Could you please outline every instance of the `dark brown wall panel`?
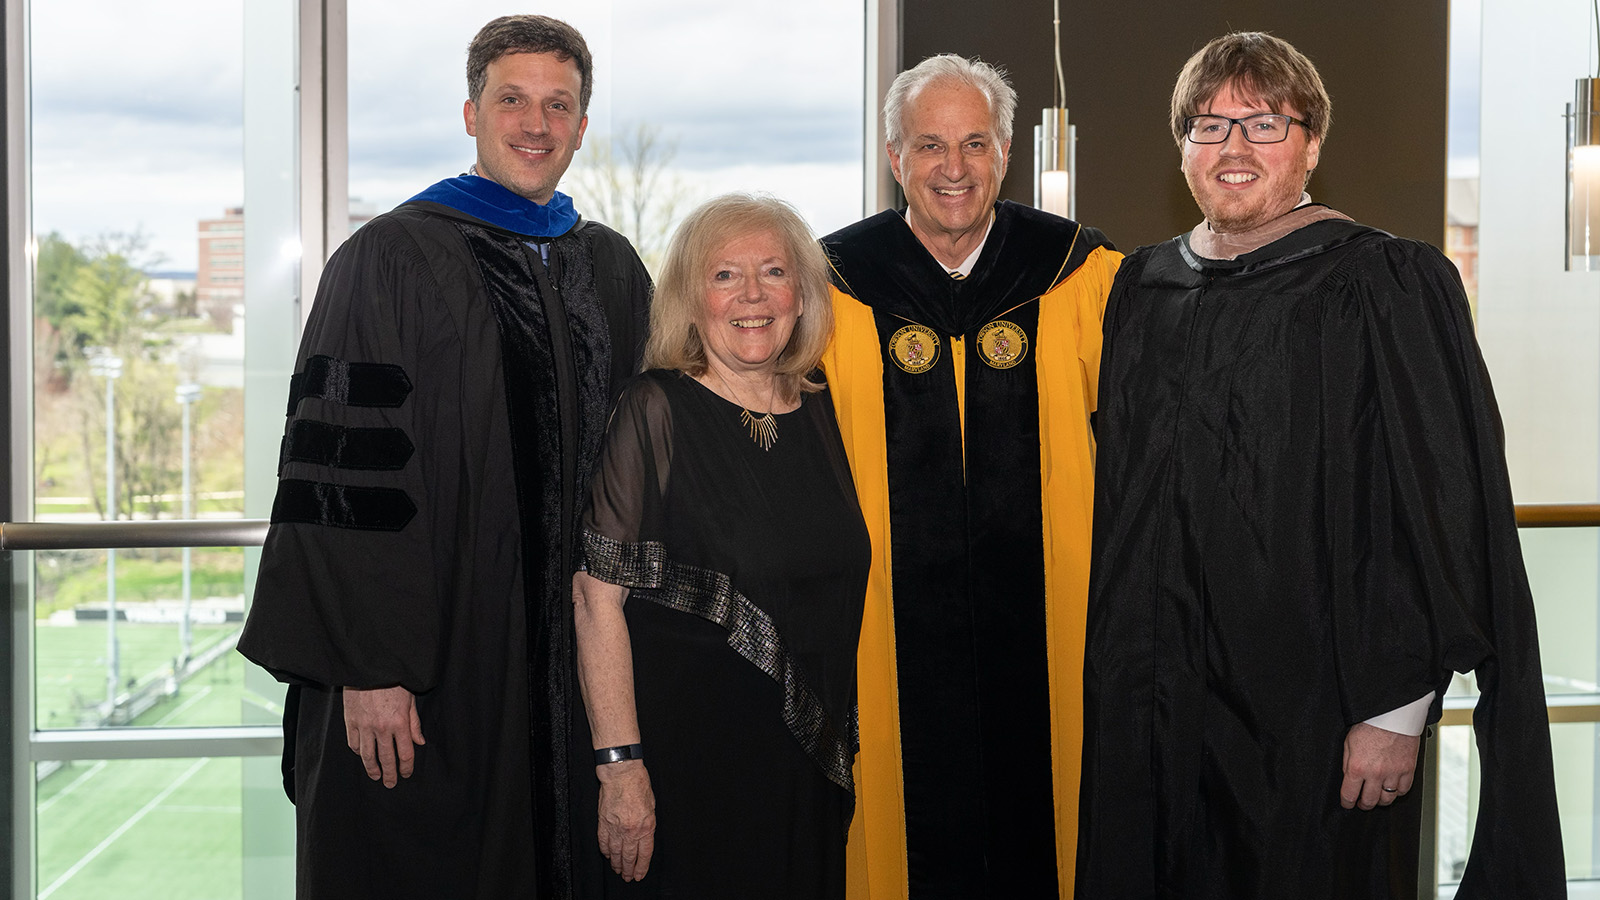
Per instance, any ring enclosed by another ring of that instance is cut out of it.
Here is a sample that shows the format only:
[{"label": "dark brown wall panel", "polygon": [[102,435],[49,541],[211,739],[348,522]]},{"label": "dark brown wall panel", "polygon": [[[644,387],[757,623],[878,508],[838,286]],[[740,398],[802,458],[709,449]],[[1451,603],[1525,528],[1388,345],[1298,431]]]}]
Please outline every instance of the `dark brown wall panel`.
[{"label": "dark brown wall panel", "polygon": [[[1214,37],[1232,30],[1266,30],[1293,43],[1316,64],[1333,99],[1333,125],[1310,189],[1313,197],[1372,225],[1439,245],[1443,241],[1446,164],[1447,3],[1443,1],[1352,0],[1343,3],[1253,2],[1249,0],[1126,0],[1116,4],[1062,2],[1062,41],[1067,105],[1078,128],[1079,219],[1103,229],[1123,249],[1162,240],[1193,226],[1200,219],[1178,167],[1179,157],[1166,122],[1173,79],[1189,55]],[[1031,203],[1032,128],[1052,98],[1051,0],[901,0],[903,57],[907,66],[940,51],[980,57],[1008,69],[1020,95],[1010,172],[1003,188],[1005,198]]]}]

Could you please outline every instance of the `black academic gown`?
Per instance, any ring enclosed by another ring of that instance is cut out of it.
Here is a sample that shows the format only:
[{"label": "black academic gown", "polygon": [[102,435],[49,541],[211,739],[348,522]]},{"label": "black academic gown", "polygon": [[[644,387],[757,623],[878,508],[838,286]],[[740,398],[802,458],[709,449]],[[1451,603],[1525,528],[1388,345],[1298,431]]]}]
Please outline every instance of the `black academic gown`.
[{"label": "black academic gown", "polygon": [[[414,201],[363,226],[329,261],[305,332],[291,392],[278,491],[241,652],[292,685],[285,717],[285,785],[297,807],[298,897],[557,898],[570,896],[572,842],[568,821],[569,788],[592,792],[588,759],[568,757],[590,746],[575,708],[570,589],[576,523],[614,393],[636,367],[647,318],[648,277],[625,238],[587,221],[549,242],[549,265],[524,238],[440,204]],[[426,744],[417,749],[415,774],[391,790],[371,781],[346,743],[340,686],[403,686],[415,695]]]},{"label": "black academic gown", "polygon": [[859,664],[862,745],[851,863],[852,898],[1053,897],[1070,893],[1079,729],[1079,682],[1092,454],[1087,422],[1092,407],[1102,308],[1120,257],[1097,229],[1006,201],[999,203],[984,248],[967,279],[954,280],[917,239],[899,211],[882,212],[822,239],[833,265],[835,334],[823,361],[875,550]]},{"label": "black academic gown", "polygon": [[1107,308],[1097,428],[1099,448],[1085,681],[1086,716],[1078,892],[1082,898],[1347,898],[1415,896],[1421,785],[1390,807],[1366,811],[1339,808],[1343,739],[1351,725],[1446,688],[1452,671],[1475,671],[1482,693],[1475,716],[1483,784],[1477,830],[1459,898],[1564,897],[1564,873],[1533,608],[1520,553],[1497,410],[1456,271],[1436,249],[1345,221],[1325,220],[1229,263],[1197,259],[1182,238],[1138,251],[1123,266]]}]

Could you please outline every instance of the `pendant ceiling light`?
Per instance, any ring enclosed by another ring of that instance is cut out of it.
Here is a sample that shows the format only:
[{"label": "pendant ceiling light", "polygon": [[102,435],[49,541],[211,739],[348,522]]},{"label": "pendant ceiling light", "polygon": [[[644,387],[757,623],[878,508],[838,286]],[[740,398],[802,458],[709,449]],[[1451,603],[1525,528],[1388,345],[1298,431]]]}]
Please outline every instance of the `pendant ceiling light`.
[{"label": "pendant ceiling light", "polygon": [[1054,63],[1053,106],[1043,110],[1041,124],[1034,128],[1034,204],[1036,208],[1069,218],[1074,217],[1076,196],[1075,159],[1076,128],[1069,123],[1068,111],[1064,106],[1064,77],[1061,57],[1059,0],[1054,1]]}]

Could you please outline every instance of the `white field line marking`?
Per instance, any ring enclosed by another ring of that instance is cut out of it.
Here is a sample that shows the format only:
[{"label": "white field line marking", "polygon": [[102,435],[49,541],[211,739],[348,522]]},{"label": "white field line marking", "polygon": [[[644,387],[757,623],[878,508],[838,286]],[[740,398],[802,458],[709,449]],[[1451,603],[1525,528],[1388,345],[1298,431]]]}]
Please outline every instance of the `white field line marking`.
[{"label": "white field line marking", "polygon": [[77,874],[184,784],[209,762],[211,758],[200,758],[193,765],[129,818],[47,887],[38,894],[37,900],[45,900]]},{"label": "white field line marking", "polygon": [[42,814],[52,807],[59,800],[75,791],[81,785],[106,768],[107,762],[102,760],[96,763],[80,775],[55,795],[37,806],[37,813]]},{"label": "white field line marking", "polygon": [[[85,782],[106,768],[107,762],[102,760],[96,763],[55,795],[37,806],[37,814],[44,814],[60,800],[73,792]],[[158,727],[164,725],[204,698],[214,689],[210,686],[204,686],[182,704],[154,724]]]},{"label": "white field line marking", "polygon": [[214,689],[210,686],[204,686],[190,697],[155,723],[153,727],[161,727],[184,712],[205,697]]},{"label": "white field line marking", "polygon": [[170,805],[161,806],[161,812],[198,813],[225,813],[236,814],[242,812],[242,807],[237,805],[231,806]]}]

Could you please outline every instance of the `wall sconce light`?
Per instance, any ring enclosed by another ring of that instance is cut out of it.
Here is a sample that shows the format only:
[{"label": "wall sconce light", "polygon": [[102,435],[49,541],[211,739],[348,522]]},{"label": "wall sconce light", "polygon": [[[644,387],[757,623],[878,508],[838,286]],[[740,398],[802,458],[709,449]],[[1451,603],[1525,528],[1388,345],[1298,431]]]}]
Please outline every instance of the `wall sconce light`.
[{"label": "wall sconce light", "polygon": [[[1600,61],[1597,61],[1597,76],[1576,79],[1574,102],[1567,106],[1567,213],[1565,270],[1600,271]],[[1596,52],[1600,54],[1600,0],[1593,0]]]},{"label": "wall sconce light", "polygon": [[1075,218],[1076,182],[1075,150],[1076,128],[1069,123],[1068,111],[1064,106],[1064,75],[1061,61],[1059,0],[1054,1],[1054,57],[1055,77],[1053,106],[1043,110],[1041,124],[1034,128],[1034,204],[1036,208],[1068,218]]},{"label": "wall sconce light", "polygon": [[1566,270],[1600,271],[1600,78],[1581,78],[1576,80],[1575,99],[1567,108],[1568,136],[1567,252]]}]

